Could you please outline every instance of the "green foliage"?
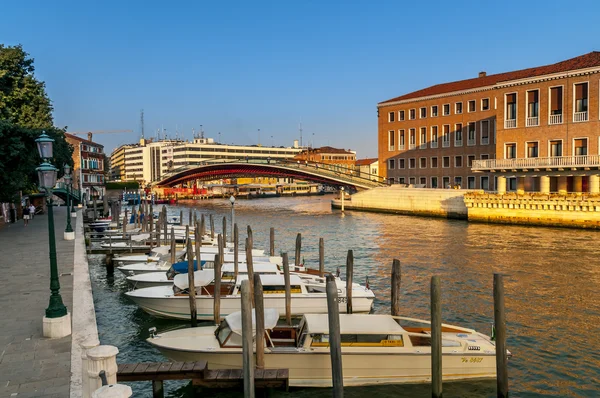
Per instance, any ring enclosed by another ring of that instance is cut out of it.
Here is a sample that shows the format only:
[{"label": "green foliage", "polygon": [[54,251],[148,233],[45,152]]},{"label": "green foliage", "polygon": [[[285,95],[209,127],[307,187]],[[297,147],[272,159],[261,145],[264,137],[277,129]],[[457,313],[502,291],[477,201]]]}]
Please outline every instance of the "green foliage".
[{"label": "green foliage", "polygon": [[50,128],[53,124],[52,114],[53,108],[51,102],[46,93],[45,83],[37,80],[33,74],[35,70],[33,64],[34,60],[23,50],[22,46],[5,46],[0,43],[0,120],[5,120],[20,126],[32,128]]},{"label": "green foliage", "polygon": [[114,190],[133,189],[138,189],[139,187],[139,183],[134,181],[131,181],[127,182],[106,182],[105,187],[108,190]]}]

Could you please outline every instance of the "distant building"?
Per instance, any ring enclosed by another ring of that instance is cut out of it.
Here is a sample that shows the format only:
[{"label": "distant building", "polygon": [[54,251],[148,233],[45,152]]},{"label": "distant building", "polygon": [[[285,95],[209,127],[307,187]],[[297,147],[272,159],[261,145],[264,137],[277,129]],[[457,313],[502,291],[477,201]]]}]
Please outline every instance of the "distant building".
[{"label": "distant building", "polygon": [[378,180],[378,175],[379,165],[378,158],[368,158],[356,160],[355,165],[360,177],[370,177],[371,180]]},{"label": "distant building", "polygon": [[74,167],[72,172],[73,178],[73,187],[76,189],[81,189],[82,193],[86,193],[86,198],[99,197],[104,195],[105,172],[104,167],[105,156],[103,146],[88,139],[84,139],[65,132],[66,141],[74,148],[73,155]]},{"label": "distant building", "polygon": [[356,155],[356,151],[335,148],[328,146],[317,148],[312,148],[304,149],[293,158],[301,162],[313,162],[326,164],[328,169],[333,169],[350,171],[355,169]]}]

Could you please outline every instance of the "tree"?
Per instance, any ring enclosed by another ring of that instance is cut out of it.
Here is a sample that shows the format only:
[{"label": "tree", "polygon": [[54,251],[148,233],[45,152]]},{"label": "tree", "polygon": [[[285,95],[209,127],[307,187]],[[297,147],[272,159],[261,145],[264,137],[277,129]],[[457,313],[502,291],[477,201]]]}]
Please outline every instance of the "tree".
[{"label": "tree", "polygon": [[50,128],[53,124],[52,112],[53,108],[45,89],[45,83],[37,80],[34,76],[33,60],[23,49],[21,45],[13,46],[5,46],[0,43],[0,120],[5,120],[22,127],[37,128]]}]

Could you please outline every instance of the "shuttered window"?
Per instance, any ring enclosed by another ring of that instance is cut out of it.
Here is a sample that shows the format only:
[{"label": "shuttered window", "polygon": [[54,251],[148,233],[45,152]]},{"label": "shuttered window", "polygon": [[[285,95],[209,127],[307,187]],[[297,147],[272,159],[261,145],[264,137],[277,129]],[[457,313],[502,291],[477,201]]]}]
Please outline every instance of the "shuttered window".
[{"label": "shuttered window", "polygon": [[551,114],[554,115],[562,114],[562,87],[554,87],[550,89],[550,98]]}]

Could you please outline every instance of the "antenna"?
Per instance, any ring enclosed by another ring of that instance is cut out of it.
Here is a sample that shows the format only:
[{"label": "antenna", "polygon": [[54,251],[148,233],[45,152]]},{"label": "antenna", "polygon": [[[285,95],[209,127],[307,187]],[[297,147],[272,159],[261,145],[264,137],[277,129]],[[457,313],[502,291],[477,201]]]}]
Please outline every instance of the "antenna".
[{"label": "antenna", "polygon": [[192,135],[194,140],[196,137],[195,133],[195,129],[193,127],[192,130]]},{"label": "antenna", "polygon": [[141,138],[144,139],[144,111],[142,108],[140,116],[141,130]]},{"label": "antenna", "polygon": [[200,125],[200,138],[203,139],[204,139],[204,136],[203,125]]},{"label": "antenna", "polygon": [[300,147],[302,148],[303,144],[302,146],[302,134],[303,130],[302,128],[302,124],[300,121],[299,125],[300,141]]}]

